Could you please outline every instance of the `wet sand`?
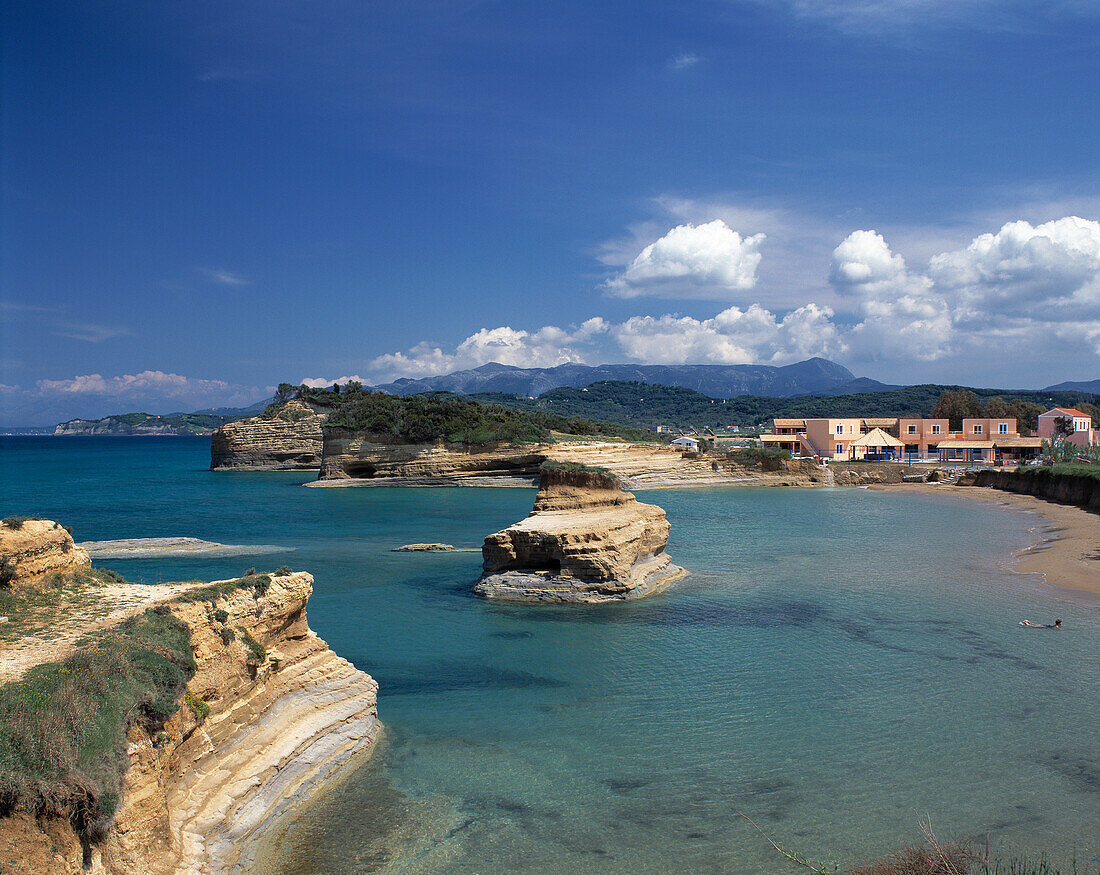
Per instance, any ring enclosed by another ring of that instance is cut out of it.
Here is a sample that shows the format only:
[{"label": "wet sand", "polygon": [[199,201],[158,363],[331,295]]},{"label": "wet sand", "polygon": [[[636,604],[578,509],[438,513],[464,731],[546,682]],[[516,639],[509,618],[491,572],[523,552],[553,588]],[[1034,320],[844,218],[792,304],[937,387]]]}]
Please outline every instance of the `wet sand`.
[{"label": "wet sand", "polygon": [[1043,574],[1050,585],[1100,594],[1100,515],[1080,507],[1046,501],[1038,498],[985,487],[967,487],[925,484],[903,484],[872,488],[948,496],[996,503],[1010,509],[1034,512],[1044,518],[1033,530],[1037,540],[1031,547],[1018,553],[1015,571]]}]

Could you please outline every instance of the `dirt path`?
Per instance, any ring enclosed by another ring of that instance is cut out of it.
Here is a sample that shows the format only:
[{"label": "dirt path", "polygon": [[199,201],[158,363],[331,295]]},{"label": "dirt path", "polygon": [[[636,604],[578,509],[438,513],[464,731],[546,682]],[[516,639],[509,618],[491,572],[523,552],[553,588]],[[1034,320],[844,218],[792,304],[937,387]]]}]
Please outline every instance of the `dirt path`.
[{"label": "dirt path", "polygon": [[79,642],[90,634],[114,627],[126,619],[154,605],[171,599],[191,589],[207,585],[200,582],[150,585],[134,584],[106,584],[86,588],[75,609],[61,617],[51,619],[49,625],[10,641],[0,642],[0,684],[16,680],[34,665],[62,660],[76,649]]}]

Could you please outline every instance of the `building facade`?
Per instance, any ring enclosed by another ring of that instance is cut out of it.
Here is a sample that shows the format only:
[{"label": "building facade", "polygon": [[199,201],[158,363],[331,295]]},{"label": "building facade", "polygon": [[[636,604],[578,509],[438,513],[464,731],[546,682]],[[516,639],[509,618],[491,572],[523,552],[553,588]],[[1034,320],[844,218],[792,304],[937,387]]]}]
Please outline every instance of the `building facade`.
[{"label": "building facade", "polygon": [[1040,438],[1054,442],[1058,418],[1068,420],[1072,425],[1073,430],[1071,434],[1064,436],[1065,441],[1083,448],[1100,443],[1100,431],[1093,428],[1091,416],[1074,408],[1054,408],[1038,416],[1038,431]]}]

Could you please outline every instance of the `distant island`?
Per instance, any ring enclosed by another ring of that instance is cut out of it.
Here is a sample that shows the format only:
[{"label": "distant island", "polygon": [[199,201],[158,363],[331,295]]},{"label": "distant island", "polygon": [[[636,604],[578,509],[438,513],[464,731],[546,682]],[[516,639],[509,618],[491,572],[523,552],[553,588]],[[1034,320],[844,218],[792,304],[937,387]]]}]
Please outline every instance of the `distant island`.
[{"label": "distant island", "polygon": [[159,415],[144,413],[130,413],[110,416],[95,420],[75,419],[58,424],[53,431],[53,435],[76,436],[134,436],[157,435],[209,435],[225,424],[244,418],[246,415],[182,414]]}]

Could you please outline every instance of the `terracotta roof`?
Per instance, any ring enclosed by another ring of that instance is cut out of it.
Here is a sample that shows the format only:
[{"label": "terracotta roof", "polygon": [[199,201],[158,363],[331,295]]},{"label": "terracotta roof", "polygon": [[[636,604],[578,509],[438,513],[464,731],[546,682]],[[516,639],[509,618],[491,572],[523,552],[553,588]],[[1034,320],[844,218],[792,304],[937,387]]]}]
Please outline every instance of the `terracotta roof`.
[{"label": "terracotta roof", "polygon": [[878,427],[891,427],[897,425],[899,420],[896,418],[884,417],[886,418],[865,418],[862,420],[865,425],[871,428]]},{"label": "terracotta roof", "polygon": [[1058,413],[1067,414],[1071,416],[1084,417],[1089,417],[1089,414],[1073,408],[1058,408],[1054,408],[1042,415],[1046,416],[1052,413]]},{"label": "terracotta roof", "polygon": [[975,440],[943,440],[938,445],[938,449],[992,449],[995,443],[991,440],[985,441]]},{"label": "terracotta roof", "polygon": [[774,420],[774,427],[805,427],[805,419],[797,418],[778,418]]}]

